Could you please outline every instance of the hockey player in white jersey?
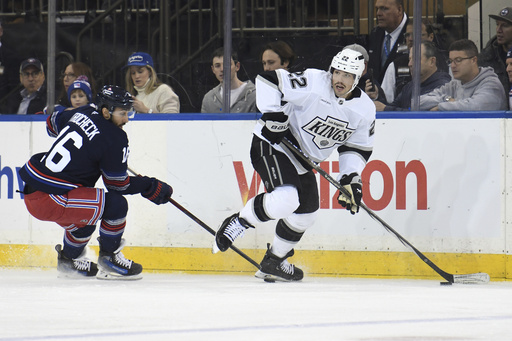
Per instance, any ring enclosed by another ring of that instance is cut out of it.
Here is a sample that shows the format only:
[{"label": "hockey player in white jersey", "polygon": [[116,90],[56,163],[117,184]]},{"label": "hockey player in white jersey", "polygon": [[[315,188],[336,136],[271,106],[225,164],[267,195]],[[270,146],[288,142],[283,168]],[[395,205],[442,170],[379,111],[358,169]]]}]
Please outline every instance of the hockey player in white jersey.
[{"label": "hockey player in white jersey", "polygon": [[303,279],[303,271],[286,260],[294,254],[293,248],[300,240],[307,229],[313,225],[320,205],[316,178],[311,168],[280,143],[285,137],[298,147],[311,159],[317,162],[325,161],[335,149],[339,154],[339,181],[350,194],[350,198],[338,193],[338,202],[353,214],[358,212],[362,196],[362,184],[360,175],[372,152],[374,127],[376,111],[373,101],[356,86],[364,70],[364,57],[354,50],[346,49],[337,54],[332,60],[329,71],[309,69],[302,72],[290,73],[282,69],[261,73],[256,79],[256,103],[263,115],[256,125],[250,153],[253,166],[263,180],[266,191],[249,200],[241,211],[225,219],[216,234],[212,252],[226,251],[236,238],[243,235],[246,229],[253,228],[262,221],[277,220],[275,235],[272,245],[268,244],[266,253],[255,276],[268,281],[297,281]]}]

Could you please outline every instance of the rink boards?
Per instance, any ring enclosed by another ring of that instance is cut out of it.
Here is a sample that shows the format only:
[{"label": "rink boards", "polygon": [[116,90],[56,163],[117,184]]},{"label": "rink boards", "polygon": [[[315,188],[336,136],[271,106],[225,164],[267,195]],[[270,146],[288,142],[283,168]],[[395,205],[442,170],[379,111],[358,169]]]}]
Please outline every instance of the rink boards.
[{"label": "rink boards", "polygon": [[[512,218],[509,211],[511,190],[510,177],[512,166],[509,155],[512,132],[509,121],[510,113],[501,112],[475,113],[378,113],[374,152],[362,176],[369,185],[365,187],[364,202],[399,233],[446,271],[456,273],[487,271],[493,279],[510,278],[509,254],[512,247],[510,239]],[[254,172],[249,159],[249,148],[257,115],[158,114],[154,115],[137,115],[125,128],[130,140],[129,166],[140,173],[162,179],[173,186],[175,200],[205,223],[215,230],[225,217],[240,210],[248,199],[263,191],[263,186]],[[434,272],[365,212],[353,216],[338,206],[334,188],[318,175],[321,204],[318,220],[306,233],[297,247],[293,262],[312,274],[425,277],[434,276]],[[45,132],[45,116],[0,116],[0,266],[54,266],[56,261],[54,245],[62,241],[62,229],[55,224],[32,219],[26,210],[20,193],[14,192],[22,186],[16,172],[33,153],[47,150],[53,141]],[[156,206],[139,195],[127,196],[130,206],[125,235],[129,246],[125,251],[149,270],[223,272],[254,271],[253,266],[232,251],[212,256],[210,249],[213,238],[209,233],[173,205]],[[275,222],[260,225],[235,242],[237,246],[259,263],[268,243],[272,241]],[[320,165],[333,176],[337,175],[337,154]],[[91,244],[96,251],[96,233]]]}]

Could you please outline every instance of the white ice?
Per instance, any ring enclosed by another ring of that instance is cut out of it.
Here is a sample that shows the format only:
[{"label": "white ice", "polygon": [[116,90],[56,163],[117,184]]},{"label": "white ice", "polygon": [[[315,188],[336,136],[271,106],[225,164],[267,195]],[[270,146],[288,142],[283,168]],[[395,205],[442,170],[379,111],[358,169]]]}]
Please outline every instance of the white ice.
[{"label": "white ice", "polygon": [[307,277],[300,283],[265,283],[249,274],[231,275],[169,274],[145,273],[142,280],[129,282],[90,280],[74,280],[57,278],[57,270],[24,270],[0,269],[0,341],[13,340],[260,340],[386,340],[410,341],[415,340],[512,340],[512,282],[494,282],[484,285],[463,285],[441,286],[438,280],[409,280]]}]

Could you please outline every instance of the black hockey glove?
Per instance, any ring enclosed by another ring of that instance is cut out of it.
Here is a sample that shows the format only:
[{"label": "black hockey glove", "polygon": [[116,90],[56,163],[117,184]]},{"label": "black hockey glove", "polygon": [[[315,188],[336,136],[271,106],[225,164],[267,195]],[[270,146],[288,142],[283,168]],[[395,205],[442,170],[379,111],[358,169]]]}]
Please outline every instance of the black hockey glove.
[{"label": "black hockey glove", "polygon": [[271,144],[279,144],[286,135],[288,130],[289,124],[289,119],[287,115],[282,112],[272,112],[263,114],[261,119],[265,122],[265,126],[263,127],[261,132],[262,136],[266,138]]},{"label": "black hockey glove", "polygon": [[340,205],[348,210],[353,214],[357,213],[359,210],[359,206],[361,202],[362,196],[362,184],[361,177],[356,173],[352,173],[348,175],[344,174],[340,180],[340,184],[348,193],[351,196],[349,197],[341,191],[339,191],[338,201]]},{"label": "black hockey glove", "polygon": [[163,204],[168,202],[173,192],[173,190],[171,186],[155,178],[150,178],[151,182],[151,186],[149,188],[146,192],[141,193],[141,195],[154,203],[158,205]]}]

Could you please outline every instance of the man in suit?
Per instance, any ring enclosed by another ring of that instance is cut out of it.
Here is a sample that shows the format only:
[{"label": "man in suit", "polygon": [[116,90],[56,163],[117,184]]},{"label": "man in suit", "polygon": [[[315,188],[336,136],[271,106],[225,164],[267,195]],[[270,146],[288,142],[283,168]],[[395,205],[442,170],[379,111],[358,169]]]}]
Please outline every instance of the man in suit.
[{"label": "man in suit", "polygon": [[376,0],[375,2],[377,25],[370,34],[369,41],[369,67],[373,70],[374,78],[381,84],[385,71],[390,63],[397,57],[397,50],[400,46],[405,44],[405,40],[404,36],[406,29],[408,18],[404,11],[404,7],[403,0]]}]

